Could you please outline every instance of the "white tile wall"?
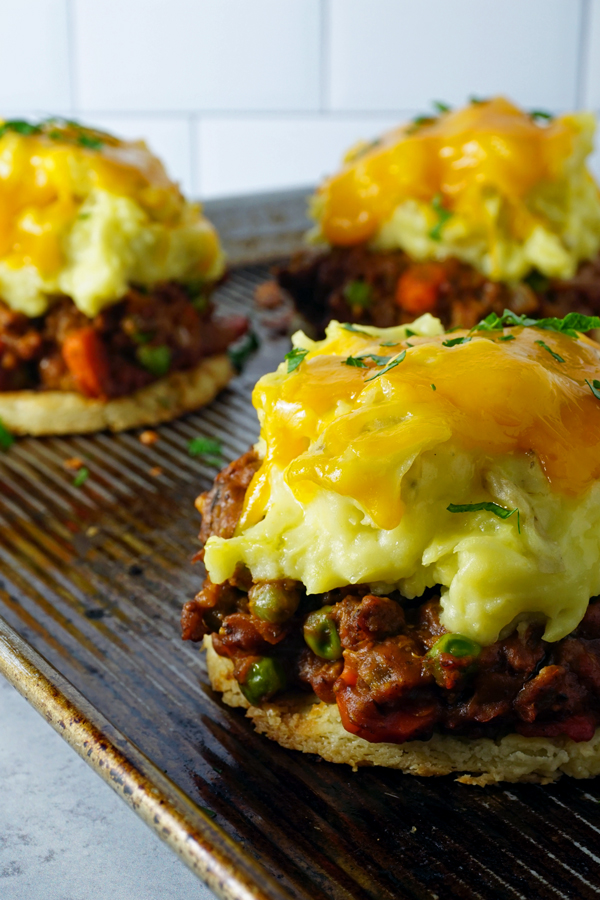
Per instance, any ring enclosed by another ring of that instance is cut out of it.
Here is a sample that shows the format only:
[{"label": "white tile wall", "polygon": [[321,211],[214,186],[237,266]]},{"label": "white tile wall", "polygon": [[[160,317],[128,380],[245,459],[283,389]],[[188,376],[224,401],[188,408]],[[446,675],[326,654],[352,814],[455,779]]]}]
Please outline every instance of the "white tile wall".
[{"label": "white tile wall", "polygon": [[319,0],[147,0],[74,0],[74,34],[78,83],[77,100],[85,108],[93,110],[159,110],[180,111],[200,109],[217,110],[317,110],[319,103],[320,81],[320,37]]},{"label": "white tile wall", "polygon": [[58,109],[68,108],[71,102],[69,62],[68,17],[67,0],[0,0],[0,31],[2,47],[0,53],[0,109],[9,113],[20,113],[24,110],[46,106]]},{"label": "white tile wall", "polygon": [[199,194],[207,198],[250,192],[311,185],[336,168],[345,150],[360,139],[372,139],[395,124],[395,118],[355,116],[347,119],[333,119],[323,116],[292,117],[280,116],[274,118],[237,116],[233,118],[204,117],[197,125],[196,163],[199,174]]},{"label": "white tile wall", "polygon": [[[405,117],[426,109],[433,98],[459,104],[470,94],[487,95],[502,91],[522,104],[559,111],[584,105],[600,111],[600,0],[0,0],[0,115],[37,115],[50,112],[69,114],[129,137],[145,137],[187,192],[212,197],[310,184],[335,168],[344,149],[360,137],[370,137]],[[600,153],[593,160],[600,177]]]},{"label": "white tile wall", "polygon": [[562,109],[575,105],[582,5],[570,0],[402,0],[330,0],[329,108],[336,110],[393,109],[428,105],[433,97],[455,104],[462,103],[469,94],[484,95],[506,93],[522,104]]},{"label": "white tile wall", "polygon": [[600,109],[600,0],[589,0],[589,23],[586,36],[586,41],[583,48],[585,63],[583,75],[583,102],[588,108]]}]

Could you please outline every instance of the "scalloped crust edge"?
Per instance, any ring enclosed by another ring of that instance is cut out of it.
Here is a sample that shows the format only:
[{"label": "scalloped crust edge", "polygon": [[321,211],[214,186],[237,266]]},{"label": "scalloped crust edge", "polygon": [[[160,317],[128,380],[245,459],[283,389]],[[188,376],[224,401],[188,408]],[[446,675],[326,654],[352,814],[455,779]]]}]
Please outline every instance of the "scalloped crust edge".
[{"label": "scalloped crust edge", "polygon": [[555,781],[563,774],[582,779],[600,774],[600,727],[590,741],[577,743],[567,738],[529,738],[514,734],[498,739],[473,739],[437,734],[427,741],[411,741],[403,744],[371,743],[346,731],[342,725],[337,706],[318,701],[314,695],[291,693],[282,699],[255,707],[247,702],[233,676],[233,663],[214,651],[211,639],[208,635],[204,640],[208,672],[213,689],[222,693],[224,702],[229,706],[244,707],[256,730],[287,748],[318,755],[327,761],[350,764],[355,772],[359,766],[381,766],[395,768],[409,774],[427,776],[461,773],[458,781],[466,784],[482,786],[499,782],[535,782],[545,784]]},{"label": "scalloped crust edge", "polygon": [[174,372],[129,395],[106,401],[87,398],[76,392],[28,390],[0,393],[0,419],[5,427],[14,434],[39,436],[44,435],[76,434],[101,431],[107,429],[115,432],[136,427],[157,425],[208,404],[231,379],[235,373],[227,354],[219,354],[204,359],[192,369]]}]

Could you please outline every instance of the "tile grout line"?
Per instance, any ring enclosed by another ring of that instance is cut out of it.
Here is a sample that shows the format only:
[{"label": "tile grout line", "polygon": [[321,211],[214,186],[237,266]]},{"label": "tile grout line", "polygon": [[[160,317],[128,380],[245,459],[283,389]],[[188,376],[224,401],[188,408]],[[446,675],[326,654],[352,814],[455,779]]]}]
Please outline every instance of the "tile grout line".
[{"label": "tile grout line", "polygon": [[423,111],[419,106],[409,109],[386,109],[326,110],[309,111],[284,109],[270,110],[253,109],[215,110],[201,108],[195,109],[165,110],[155,109],[151,110],[137,109],[118,110],[104,109],[89,109],[78,107],[83,115],[122,118],[136,117],[143,118],[161,118],[180,119],[193,116],[197,121],[199,117],[225,120],[246,119],[257,120],[263,118],[276,120],[282,116],[300,121],[312,118],[324,118],[340,122],[358,118],[371,118],[392,117],[396,118],[400,115],[411,116]]},{"label": "tile grout line", "polygon": [[201,163],[199,153],[199,149],[198,130],[200,126],[200,120],[194,112],[188,115],[188,122],[189,136],[188,136],[190,163],[190,182],[192,198],[199,198],[201,181],[200,174],[200,167]]},{"label": "tile grout line", "polygon": [[65,0],[67,33],[68,61],[69,94],[71,113],[76,113],[78,108],[77,74],[74,21],[75,13],[74,11],[73,0]]},{"label": "tile grout line", "polygon": [[330,112],[330,30],[331,20],[329,0],[320,0],[320,84],[320,114],[324,115]]},{"label": "tile grout line", "polygon": [[580,0],[580,23],[578,41],[578,61],[575,98],[577,109],[583,108],[585,102],[586,86],[588,72],[590,52],[591,8],[591,0]]}]

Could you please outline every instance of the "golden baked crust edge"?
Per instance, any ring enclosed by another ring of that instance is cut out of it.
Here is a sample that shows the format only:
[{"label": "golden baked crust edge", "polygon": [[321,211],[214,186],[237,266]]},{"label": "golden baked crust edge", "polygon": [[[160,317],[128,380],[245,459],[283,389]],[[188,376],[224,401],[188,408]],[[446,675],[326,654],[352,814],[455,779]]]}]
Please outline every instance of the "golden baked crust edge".
[{"label": "golden baked crust edge", "polygon": [[287,748],[315,754],[330,762],[350,764],[355,770],[359,766],[381,766],[395,768],[410,774],[426,776],[460,773],[459,782],[482,786],[499,782],[535,782],[544,784],[556,781],[563,773],[576,778],[589,778],[600,774],[600,727],[590,741],[577,743],[567,738],[529,738],[514,734],[495,740],[436,735],[427,741],[412,741],[404,744],[372,743],[349,733],[342,726],[337,706],[319,701],[309,695],[296,694],[258,708],[250,705],[244,697],[233,675],[233,663],[214,651],[211,638],[204,637],[208,672],[212,687],[223,694],[223,700],[227,705],[244,707],[256,730]]},{"label": "golden baked crust edge", "polygon": [[192,369],[174,372],[129,395],[106,401],[87,398],[76,392],[50,391],[20,391],[0,393],[0,420],[12,433],[33,436],[88,433],[108,429],[115,432],[135,427],[157,425],[208,404],[235,374],[227,354],[219,354],[204,359]]}]

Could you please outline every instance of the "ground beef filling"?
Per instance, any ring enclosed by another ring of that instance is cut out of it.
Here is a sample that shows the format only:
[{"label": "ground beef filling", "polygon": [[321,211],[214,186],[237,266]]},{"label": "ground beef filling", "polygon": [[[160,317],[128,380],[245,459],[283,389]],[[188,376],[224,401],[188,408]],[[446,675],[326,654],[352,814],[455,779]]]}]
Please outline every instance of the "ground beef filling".
[{"label": "ground beef filling", "polygon": [[0,392],[26,389],[76,391],[90,397],[112,398],[128,394],[173,371],[191,368],[207,356],[221,352],[245,331],[247,323],[243,317],[215,318],[212,304],[208,298],[193,296],[183,285],[167,283],[147,291],[133,287],[120,302],[107,308],[91,320],[78,310],[69,298],[59,298],[44,316],[32,319],[12,310],[0,300]]},{"label": "ground beef filling", "polygon": [[[234,663],[234,674],[244,691],[258,665],[267,660],[277,667],[278,680],[270,686],[265,682],[264,700],[289,687],[313,692],[321,701],[337,703],[345,729],[370,741],[400,743],[414,738],[425,739],[436,732],[474,737],[497,737],[513,731],[526,736],[568,737],[576,741],[590,740],[600,720],[600,598],[593,598],[581,623],[571,635],[554,644],[542,640],[543,625],[521,623],[511,635],[483,649],[463,639],[461,654],[443,637],[448,633],[440,621],[440,596],[434,591],[415,601],[408,601],[395,592],[387,596],[374,596],[367,586],[350,586],[320,595],[307,596],[301,584],[289,581],[254,584],[247,570],[241,569],[226,584],[214,585],[207,578],[197,598],[185,604],[182,615],[183,639],[197,641],[211,633],[215,650]],[[252,450],[219,474],[211,491],[199,498],[198,507],[203,514],[202,542],[212,534],[231,538],[241,512],[244,494],[260,462]]]},{"label": "ground beef filling", "polygon": [[441,320],[445,328],[472,327],[491,312],[501,315],[505,308],[534,317],[563,316],[572,311],[594,316],[600,313],[600,256],[581,264],[575,278],[568,280],[548,279],[534,272],[524,281],[516,285],[490,281],[470,266],[455,259],[438,262],[414,262],[404,251],[370,252],[364,244],[348,248],[335,247],[325,251],[300,251],[288,263],[273,270],[276,280],[292,297],[299,312],[321,332],[330,319],[387,327],[410,322],[427,311]]}]

